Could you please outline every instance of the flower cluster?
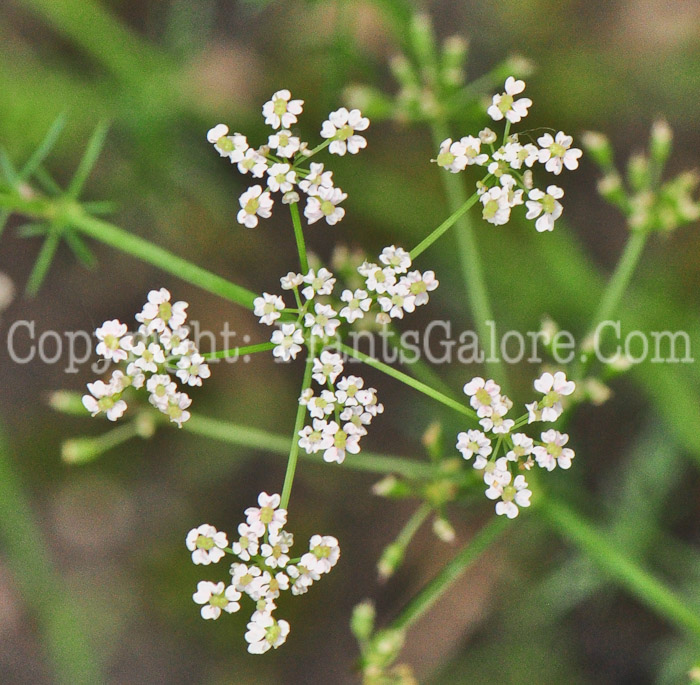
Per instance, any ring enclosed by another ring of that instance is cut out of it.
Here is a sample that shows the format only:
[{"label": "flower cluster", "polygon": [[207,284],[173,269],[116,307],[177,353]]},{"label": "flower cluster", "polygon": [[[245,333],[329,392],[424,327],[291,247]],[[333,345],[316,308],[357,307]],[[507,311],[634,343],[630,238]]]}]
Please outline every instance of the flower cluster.
[{"label": "flower cluster", "polygon": [[340,205],[348,195],[333,184],[332,171],[327,171],[322,163],[311,163],[305,166],[308,159],[324,148],[337,155],[356,154],[367,145],[366,139],[360,134],[368,128],[370,121],[357,109],[341,108],[331,113],[322,126],[320,134],[326,141],[313,149],[290,130],[303,110],[303,100],[293,99],[289,90],[284,89],[276,92],[263,106],[262,111],[265,121],[273,130],[266,143],[258,148],[251,147],[245,136],[239,133],[230,134],[228,126],[220,123],[208,131],[207,138],[221,156],[236,164],[240,172],[261,179],[262,183],[252,186],[240,196],[240,209],[237,215],[238,222],[250,228],[256,227],[260,218],[270,218],[274,202],[271,193],[282,193],[282,204],[299,203],[301,191],[307,196],[304,214],[309,224],[324,219],[328,225],[334,225],[343,218],[345,211]]},{"label": "flower cluster", "polygon": [[[356,270],[365,282],[361,288],[342,290],[339,300],[332,300],[336,279],[333,273],[324,267],[310,270],[306,275],[292,272],[281,278],[281,289],[293,291],[297,307],[288,309],[281,295],[264,293],[254,301],[254,312],[262,324],[279,326],[272,334],[273,356],[282,361],[295,359],[305,344],[313,355],[313,378],[323,389],[317,393],[309,387],[299,399],[300,404],[307,407],[312,422],[299,433],[299,445],[309,453],[323,452],[325,461],[342,463],[347,453],[354,454],[360,451],[359,441],[375,416],[383,411],[383,405],[378,402],[375,388],[365,388],[363,379],[353,375],[343,375],[344,365],[340,355],[331,351],[338,328],[344,323],[350,325],[366,316],[372,316],[382,325],[429,302],[429,295],[439,284],[433,271],[410,270],[412,263],[408,251],[393,245],[383,249],[376,264],[365,260]],[[282,319],[285,312],[296,320]]]},{"label": "flower cluster", "polygon": [[472,165],[486,167],[488,175],[477,183],[477,190],[482,207],[482,218],[495,225],[502,225],[508,222],[513,208],[524,204],[526,208],[526,219],[535,220],[535,229],[540,232],[553,230],[555,221],[561,216],[563,209],[561,202],[564,192],[559,186],[551,184],[542,189],[534,187],[532,168],[537,163],[543,165],[546,171],[558,176],[564,168],[572,171],[578,167],[581,150],[572,146],[573,138],[560,131],[553,135],[548,132],[536,139],[537,145],[531,142],[522,143],[517,134],[509,134],[511,124],[516,124],[526,117],[532,102],[529,98],[517,97],[525,90],[525,83],[511,76],[506,80],[504,92],[495,95],[487,112],[494,121],[506,120],[506,130],[501,146],[496,148],[497,135],[489,127],[480,131],[478,137],[467,136],[457,140],[447,139],[442,141],[436,163],[454,174]]},{"label": "flower cluster", "polygon": [[104,322],[94,333],[99,341],[95,352],[106,360],[123,364],[124,370],[114,369],[108,382],[100,380],[86,384],[89,391],[81,400],[92,416],[103,414],[111,421],[117,421],[128,408],[123,396],[128,388],[140,389],[146,387],[151,404],[180,427],[191,416],[187,410],[191,403],[190,397],[179,389],[175,379],[185,386],[201,386],[202,380],[210,377],[210,370],[193,341],[188,339],[189,329],[185,326],[188,303],[180,301],[172,303],[170,291],[163,288],[149,292],[146,304],[135,318],[140,325],[135,333],[128,331],[127,325],[116,319]]},{"label": "flower cluster", "polygon": [[305,594],[313,583],[332,570],[341,555],[337,539],[331,536],[314,535],[310,538],[308,551],[298,558],[290,558],[290,550],[293,545],[293,535],[283,529],[287,522],[287,511],[280,508],[280,495],[263,493],[258,496],[258,506],[245,509],[246,521],[238,526],[238,537],[229,548],[226,534],[207,524],[191,530],[186,537],[186,547],[192,554],[192,562],[201,566],[219,562],[228,553],[238,558],[230,567],[231,583],[204,581],[199,582],[192,599],[201,606],[201,617],[216,620],[223,612],[234,613],[241,609],[240,600],[245,593],[252,601],[255,609],[247,626],[246,638],[249,653],[261,654],[284,643],[290,630],[289,622],[272,616],[277,607],[276,602],[282,592],[290,591],[292,595]]},{"label": "flower cluster", "polygon": [[300,404],[306,407],[313,424],[305,426],[299,433],[299,445],[309,453],[323,452],[323,457],[326,462],[343,463],[346,453],[357,454],[360,450],[359,440],[368,433],[365,426],[369,425],[375,416],[383,412],[383,405],[378,402],[375,388],[364,388],[364,379],[353,375],[344,375],[337,381],[344,368],[341,355],[325,350],[313,361],[313,379],[324,388],[319,394],[315,394],[313,388],[308,388],[299,399]]},{"label": "flower cluster", "polygon": [[521,432],[513,432],[522,425],[537,422],[555,422],[563,412],[563,399],[575,391],[575,383],[567,379],[563,372],[545,373],[534,382],[535,390],[543,394],[543,398],[526,405],[527,413],[516,421],[506,417],[513,403],[493,380],[476,377],[464,386],[464,391],[476,413],[483,430],[469,430],[458,434],[457,448],[466,461],[474,458],[473,467],[483,473],[484,482],[488,487],[485,494],[489,499],[496,500],[496,513],[513,519],[518,515],[520,507],[529,507],[531,492],[523,474],[513,475],[518,470],[530,470],[535,463],[541,468],[551,471],[557,468],[569,469],[575,452],[567,446],[568,436],[552,429],[542,432],[538,441]]}]

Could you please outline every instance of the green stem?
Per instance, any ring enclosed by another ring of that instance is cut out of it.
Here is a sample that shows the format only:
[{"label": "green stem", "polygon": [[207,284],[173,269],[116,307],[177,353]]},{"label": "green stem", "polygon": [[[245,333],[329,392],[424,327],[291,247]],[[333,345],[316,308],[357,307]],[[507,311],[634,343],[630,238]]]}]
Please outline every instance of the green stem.
[{"label": "green stem", "polygon": [[309,268],[302,226],[297,202],[289,205],[293,223],[295,236],[302,274],[308,273]]},{"label": "green stem", "polygon": [[0,535],[4,544],[5,558],[23,597],[36,617],[39,630],[42,635],[40,642],[48,651],[56,669],[56,681],[68,685],[88,685],[105,682],[96,657],[97,653],[91,642],[87,622],[77,609],[77,602],[66,591],[63,579],[53,566],[33,509],[12,461],[4,437],[0,433]]},{"label": "green stem", "polygon": [[427,249],[437,240],[450,228],[457,223],[462,216],[472,207],[477,203],[479,198],[478,193],[475,192],[472,196],[462,202],[460,206],[456,209],[452,207],[453,213],[446,219],[414,248],[409,253],[412,261]]},{"label": "green stem", "polygon": [[[498,350],[487,349],[487,345],[491,338],[491,331],[486,323],[495,321],[487,290],[485,277],[472,223],[466,213],[462,213],[457,220],[457,230],[456,234],[457,248],[467,295],[481,345],[485,354],[485,365],[488,375],[495,380],[508,392],[508,382],[505,367],[498,354]],[[442,173],[448,204],[452,211],[456,211],[468,201],[463,184],[458,174]],[[431,126],[433,140],[436,147],[450,135],[444,122],[436,121]]]},{"label": "green stem", "polygon": [[598,325],[614,316],[620,305],[622,299],[638,264],[649,236],[647,231],[631,231],[623,252],[611,277],[606,287],[597,309],[592,317],[584,342],[591,343]]},{"label": "green stem", "polygon": [[354,349],[346,344],[341,343],[337,345],[337,349],[349,356],[359,360],[376,369],[398,380],[461,414],[465,415],[476,420],[476,414],[471,408],[398,370],[366,354]]},{"label": "green stem", "polygon": [[503,533],[509,522],[506,517],[500,516],[491,519],[440,572],[429,584],[414,597],[392,624],[391,628],[398,630],[405,630],[418,620],[486,549]]},{"label": "green stem", "polygon": [[[138,258],[205,290],[252,310],[256,294],[200,267],[146,240],[132,234],[114,225],[86,214],[78,205],[63,207],[63,219],[76,230],[113,248]],[[16,194],[0,193],[0,206],[35,218],[50,219],[57,218],[58,205],[46,198],[25,199]]]},{"label": "green stem", "polygon": [[275,347],[274,343],[268,342],[246,346],[242,346],[226,350],[201,354],[202,357],[209,360],[216,359],[238,358],[244,355],[270,350]]},{"label": "green stem", "polygon": [[[302,429],[307,410],[305,405],[299,403],[297,407],[297,411],[283,487],[281,497],[280,508],[287,510],[300,449],[299,446],[299,433]],[[299,396],[302,396],[306,390],[310,387],[314,357],[313,346],[308,352],[305,367],[305,371]]]},{"label": "green stem", "polygon": [[537,509],[547,522],[565,538],[581,549],[592,561],[657,614],[664,617],[682,630],[690,634],[695,641],[700,642],[700,609],[692,609],[686,599],[680,597],[649,573],[624,556],[611,542],[566,505],[550,498],[542,497]]},{"label": "green stem", "polygon": [[421,526],[425,521],[429,515],[432,509],[427,503],[423,503],[412,515],[406,523],[393,543],[403,548],[406,548]]},{"label": "green stem", "polygon": [[[263,430],[240,425],[227,421],[193,414],[189,420],[183,424],[183,429],[195,434],[238,446],[265,450],[280,455],[287,456],[289,451],[289,438]],[[434,468],[430,464],[399,457],[377,454],[364,451],[346,459],[340,467],[377,474],[394,473],[411,479],[428,480],[435,476]],[[321,454],[309,454],[302,450],[299,455],[302,459],[322,464],[327,468],[333,468],[324,462]]]}]

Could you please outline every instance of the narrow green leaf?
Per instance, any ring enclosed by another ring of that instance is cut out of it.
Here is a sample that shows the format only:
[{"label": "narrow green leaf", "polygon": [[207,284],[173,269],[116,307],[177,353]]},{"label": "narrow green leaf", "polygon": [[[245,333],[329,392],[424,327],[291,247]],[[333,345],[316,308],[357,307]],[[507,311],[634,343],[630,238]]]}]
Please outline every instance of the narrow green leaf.
[{"label": "narrow green leaf", "polygon": [[76,234],[73,230],[68,229],[64,234],[66,242],[73,252],[78,260],[88,269],[93,269],[97,264],[97,260],[93,253],[80,236]]},{"label": "narrow green leaf", "polygon": [[109,123],[106,121],[101,121],[96,127],[88,143],[82,158],[66,192],[67,196],[74,199],[78,197],[104,146],[109,128]]},{"label": "narrow green leaf", "polygon": [[28,297],[34,297],[38,292],[49,270],[60,240],[60,234],[57,232],[51,232],[46,238],[28,280],[25,292]]},{"label": "narrow green leaf", "polygon": [[56,117],[40,145],[31,156],[20,172],[17,181],[20,182],[29,179],[52,150],[65,126],[67,119],[67,113],[64,111]]}]

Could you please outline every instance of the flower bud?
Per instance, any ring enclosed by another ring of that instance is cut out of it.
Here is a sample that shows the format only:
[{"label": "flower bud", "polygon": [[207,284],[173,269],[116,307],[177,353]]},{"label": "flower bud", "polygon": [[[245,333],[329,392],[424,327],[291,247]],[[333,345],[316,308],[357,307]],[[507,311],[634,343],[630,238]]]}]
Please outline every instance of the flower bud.
[{"label": "flower bud", "polygon": [[589,131],[583,133],[581,137],[582,143],[588,153],[602,170],[609,173],[613,168],[613,153],[612,148],[608,139],[603,133]]},{"label": "flower bud", "polygon": [[357,640],[363,642],[369,639],[373,631],[376,614],[375,608],[373,604],[370,600],[364,600],[353,608],[350,624],[351,631]]}]

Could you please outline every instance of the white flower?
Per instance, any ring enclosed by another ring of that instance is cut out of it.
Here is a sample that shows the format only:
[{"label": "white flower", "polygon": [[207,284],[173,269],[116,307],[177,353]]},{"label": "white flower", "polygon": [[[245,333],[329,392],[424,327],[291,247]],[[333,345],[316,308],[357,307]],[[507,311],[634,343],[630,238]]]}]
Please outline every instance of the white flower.
[{"label": "white flower", "polygon": [[355,395],[355,397],[358,403],[363,406],[365,410],[373,416],[384,412],[384,406],[378,402],[375,388],[358,389]]},{"label": "white flower", "polygon": [[506,161],[511,168],[517,170],[521,169],[524,163],[530,169],[539,158],[540,150],[534,145],[530,143],[523,145],[516,141],[510,141],[494,154],[494,159]]},{"label": "white flower", "polygon": [[177,387],[175,383],[168,374],[155,374],[150,377],[146,383],[146,388],[150,394],[149,401],[162,412],[166,411],[169,401],[177,393]]},{"label": "white flower", "polygon": [[580,158],[582,154],[581,150],[577,148],[572,148],[573,138],[567,135],[563,132],[559,131],[554,138],[549,132],[538,138],[538,142],[542,149],[539,152],[539,161],[545,164],[545,170],[559,176],[564,166],[569,170],[574,170],[578,168]]},{"label": "white flower", "polygon": [[105,413],[108,420],[115,421],[121,417],[127,409],[127,405],[125,401],[119,398],[118,394],[111,384],[105,384],[103,381],[99,380],[86,385],[91,395],[86,394],[82,398],[82,402],[86,409],[90,412],[93,417],[100,413]]},{"label": "white flower", "polygon": [[362,136],[358,135],[355,131],[363,131],[367,129],[370,123],[368,118],[362,116],[360,110],[354,109],[349,111],[343,107],[329,114],[329,118],[322,124],[321,137],[328,139],[333,139],[329,147],[329,153],[343,156],[348,152],[352,154],[357,154],[359,150],[367,146],[367,140]]},{"label": "white flower", "polygon": [[175,356],[187,354],[190,350],[190,341],[187,339],[189,335],[189,331],[187,327],[182,326],[174,329],[167,327],[159,332],[159,341],[163,349]]},{"label": "white flower", "polygon": [[[511,481],[511,474],[508,468],[508,462],[506,458],[502,457],[494,461],[490,461],[482,466],[484,457],[481,457],[475,460],[474,468],[477,469],[477,460],[479,467],[483,468],[483,480],[488,485],[498,484],[505,485]],[[486,494],[491,498],[490,495]]]},{"label": "white flower", "polygon": [[287,158],[292,157],[300,148],[301,142],[299,138],[292,135],[290,130],[281,130],[269,136],[268,141],[268,145],[271,150],[276,150],[278,156]]},{"label": "white flower", "polygon": [[248,648],[248,652],[252,654],[262,654],[266,652],[271,648],[276,649],[284,643],[290,630],[289,622],[282,620],[277,621],[269,614],[262,614],[254,620],[248,623],[245,638],[249,644]]},{"label": "white flower", "polygon": [[483,429],[488,432],[492,432],[496,434],[508,434],[515,424],[515,420],[503,418],[509,407],[503,404],[499,404],[494,407],[493,413],[489,416],[482,418],[479,422]]},{"label": "white flower", "polygon": [[271,568],[283,568],[289,563],[290,559],[288,554],[290,547],[293,543],[293,539],[292,535],[283,531],[270,534],[268,542],[262,544],[260,548],[260,555],[263,557],[265,565]]},{"label": "white flower", "polygon": [[261,297],[255,298],[254,303],[254,315],[260,317],[259,322],[268,325],[270,325],[282,315],[279,313],[285,309],[285,305],[283,299],[279,296],[264,292]]},{"label": "white flower", "polygon": [[344,302],[348,304],[341,309],[339,315],[344,318],[350,323],[354,322],[355,320],[363,318],[365,313],[369,310],[372,300],[368,295],[367,291],[360,289],[354,291],[348,290],[344,290],[340,298]]},{"label": "white flower", "polygon": [[186,537],[186,546],[188,550],[192,552],[192,560],[194,564],[203,565],[208,565],[212,563],[216,563],[225,556],[224,550],[228,544],[226,533],[217,531],[215,527],[208,524],[203,524],[196,528],[190,530]]},{"label": "white flower", "polygon": [[499,121],[505,118],[512,123],[517,123],[528,114],[528,108],[532,105],[532,101],[528,98],[522,98],[515,100],[514,96],[523,92],[525,88],[525,82],[510,76],[505,83],[505,93],[493,95],[492,105],[488,108],[487,112],[493,120]]},{"label": "white flower", "polygon": [[[268,608],[269,607],[268,613],[276,607],[273,600],[280,596],[280,591],[285,591],[289,589],[289,576],[284,572],[280,571],[273,575],[268,571],[264,571],[262,575],[262,583],[260,587],[261,596],[258,601],[258,605],[262,600]],[[259,607],[256,612],[264,613],[264,606],[262,612]],[[251,619],[255,621],[255,613]]]},{"label": "white flower", "polygon": [[345,376],[336,384],[336,398],[339,403],[348,406],[358,405],[357,393],[364,387],[364,380],[360,377],[350,375],[346,377]]},{"label": "white flower", "polygon": [[146,346],[144,342],[140,342],[132,348],[132,352],[135,357],[134,365],[138,368],[145,372],[158,373],[158,366],[165,363],[165,354],[163,349],[157,343],[153,342]]},{"label": "white flower", "polygon": [[458,433],[458,441],[456,447],[461,453],[465,460],[469,460],[475,454],[488,458],[492,451],[491,441],[485,434],[477,430],[468,430],[470,431]]},{"label": "white flower", "polygon": [[170,418],[170,421],[175,423],[181,428],[183,423],[190,419],[191,413],[185,410],[191,405],[191,399],[185,392],[178,392],[169,398],[167,409],[163,412]]},{"label": "white flower", "polygon": [[571,467],[571,460],[576,456],[572,449],[564,447],[568,441],[569,436],[552,429],[541,433],[543,445],[539,445],[533,448],[533,452],[537,464],[541,467],[551,471],[558,466],[563,469],[567,469]]},{"label": "white flower", "polygon": [[390,267],[381,267],[375,264],[366,262],[358,268],[358,272],[365,277],[367,289],[378,294],[385,294],[396,282],[396,273],[394,269]]},{"label": "white flower", "polygon": [[510,220],[511,208],[509,194],[509,190],[499,185],[495,185],[481,194],[479,199],[483,206],[482,215],[483,219],[494,225],[504,225]]},{"label": "white flower", "polygon": [[310,416],[318,419],[322,419],[334,412],[335,408],[336,396],[332,391],[325,389],[321,391],[320,396],[309,394],[300,398],[299,403],[307,406]]},{"label": "white flower", "polygon": [[495,407],[501,403],[500,386],[490,379],[486,380],[481,377],[475,377],[464,386],[463,391],[466,395],[470,397],[470,405],[476,410],[478,417],[485,417],[490,416],[493,412]]},{"label": "white flower", "polygon": [[436,289],[439,284],[433,271],[426,271],[422,273],[418,270],[414,270],[401,278],[400,285],[407,287],[409,294],[415,298],[414,301],[416,306],[420,306],[428,303],[429,299],[428,293]]},{"label": "white flower", "polygon": [[258,217],[270,218],[273,202],[268,191],[263,192],[261,185],[256,185],[251,187],[241,195],[239,200],[241,208],[237,215],[237,221],[249,228],[257,227],[258,223]]},{"label": "white flower", "polygon": [[543,393],[545,396],[541,403],[541,421],[556,421],[562,413],[563,409],[561,401],[562,397],[571,395],[575,389],[575,383],[572,381],[568,381],[564,372],[557,372],[553,375],[547,372],[538,379],[534,381],[534,386],[537,391]]},{"label": "white flower", "polygon": [[311,162],[309,172],[305,178],[298,183],[300,189],[310,195],[318,195],[318,191],[320,187],[324,187],[329,188],[333,187],[332,171],[324,171],[324,164]]},{"label": "white flower", "polygon": [[528,488],[528,484],[523,475],[518,475],[512,483],[504,486],[499,485],[495,486],[500,492],[501,501],[496,503],[495,510],[498,515],[505,515],[511,519],[516,518],[519,512],[519,507],[530,507],[530,502],[531,492]]},{"label": "white flower", "polygon": [[182,326],[187,318],[186,310],[189,304],[182,301],[171,303],[171,294],[167,289],[163,288],[159,290],[152,290],[148,293],[147,302],[140,313],[136,314],[135,319],[146,326],[146,333],[161,332],[168,326],[174,330]]},{"label": "white flower", "polygon": [[276,163],[271,166],[268,171],[268,186],[271,191],[275,192],[279,191],[285,193],[291,191],[296,181],[296,171],[292,169],[290,165],[286,163]]},{"label": "white flower", "polygon": [[178,370],[176,374],[179,379],[190,386],[202,386],[202,380],[210,377],[211,373],[210,369],[205,360],[199,353],[183,356],[177,363]]},{"label": "white flower", "polygon": [[244,561],[250,560],[251,556],[258,554],[259,542],[259,538],[255,531],[246,523],[241,523],[238,527],[238,532],[240,536],[238,540],[233,542],[231,546],[232,550],[238,557]]},{"label": "white flower", "polygon": [[317,573],[324,574],[329,572],[336,565],[340,555],[340,550],[338,540],[332,536],[313,535],[309,542],[309,551],[316,559],[314,569]]},{"label": "white flower", "polygon": [[411,313],[415,311],[416,301],[416,296],[412,295],[406,282],[399,282],[399,283],[388,287],[386,295],[378,297],[377,301],[383,312],[387,313],[391,318],[403,318],[404,312]]},{"label": "white flower", "polygon": [[325,435],[333,438],[333,444],[324,450],[323,457],[324,461],[329,462],[343,463],[346,453],[355,454],[359,453],[360,449],[359,443],[360,437],[355,426],[350,423],[344,425],[342,430],[335,421],[331,421],[326,428]]},{"label": "white flower", "polygon": [[261,537],[265,532],[266,526],[270,534],[276,533],[285,525],[287,518],[287,511],[284,509],[278,509],[281,499],[279,494],[269,495],[263,491],[258,497],[259,508],[251,507],[245,510],[248,525]]},{"label": "white flower", "polygon": [[127,325],[122,323],[116,319],[113,320],[104,322],[100,328],[96,329],[95,335],[100,341],[97,346],[96,353],[108,360],[112,360],[117,362],[126,360],[128,355],[126,350],[130,348],[131,337],[125,340],[124,337],[127,332]]},{"label": "white flower", "polygon": [[441,143],[440,151],[436,160],[437,164],[447,169],[453,173],[457,173],[465,169],[469,165],[484,165],[488,159],[488,155],[480,151],[482,141],[478,138],[470,136],[466,136],[453,143],[451,139],[447,139]]},{"label": "white flower", "polygon": [[276,345],[273,349],[273,356],[287,362],[291,359],[296,359],[297,354],[301,351],[304,340],[302,331],[297,327],[296,323],[282,324],[281,329],[275,330],[271,337],[271,342]]},{"label": "white flower", "polygon": [[312,224],[324,217],[328,225],[334,225],[344,217],[345,213],[344,208],[337,206],[347,198],[347,194],[343,192],[337,187],[325,187],[321,186],[317,188],[317,195],[308,197],[304,212],[309,224]]},{"label": "white flower", "polygon": [[479,132],[479,137],[480,141],[484,144],[492,144],[496,142],[497,136],[495,132],[490,129],[491,128],[486,127]]},{"label": "white flower", "polygon": [[228,157],[232,163],[238,163],[244,158],[245,154],[249,147],[245,136],[235,132],[232,137],[228,135],[229,129],[225,124],[219,124],[208,131],[207,136],[208,142],[212,143],[219,154],[223,157]]},{"label": "white flower", "polygon": [[307,300],[312,299],[316,294],[321,295],[331,295],[336,280],[328,269],[323,267],[316,272],[312,268],[305,277],[304,275],[303,282],[308,285],[301,292]]},{"label": "white flower", "polygon": [[336,318],[337,312],[329,305],[324,305],[317,302],[314,306],[315,313],[306,313],[304,320],[304,325],[311,330],[311,335],[319,337],[333,337],[337,328],[340,324],[340,320]]},{"label": "white flower", "polygon": [[296,288],[302,284],[305,277],[301,274],[293,272],[289,272],[286,276],[281,277],[280,281],[282,290],[292,290]]},{"label": "white flower", "polygon": [[[349,406],[345,406],[340,414],[340,420],[346,423],[351,423],[355,428],[355,434],[362,436],[367,434],[366,425],[369,425],[374,417],[374,414],[369,411],[362,405],[353,405]],[[383,405],[378,405],[383,412]]]},{"label": "white flower", "polygon": [[[291,588],[292,594],[296,596],[307,592],[309,587],[316,581],[320,579],[320,575],[315,569],[315,559],[311,553],[304,554],[299,563],[287,566],[285,570],[289,577],[295,580]],[[308,562],[310,566],[305,566],[303,562]]]},{"label": "white flower", "polygon": [[256,178],[263,178],[267,172],[268,166],[267,159],[258,151],[252,148],[248,148],[242,160],[238,162],[238,169],[240,173],[245,174],[249,172]]},{"label": "white flower", "polygon": [[453,142],[451,138],[441,141],[439,152],[436,159],[430,161],[435,161],[440,167],[444,168],[453,173],[458,173],[462,171],[466,168],[468,161],[466,155],[465,146],[458,141]]},{"label": "white flower", "polygon": [[276,129],[281,127],[288,129],[298,121],[297,116],[301,114],[304,101],[299,99],[291,100],[291,92],[285,88],[274,93],[269,101],[264,104],[262,109],[262,113],[265,118],[265,123]]},{"label": "white flower", "polygon": [[516,461],[525,456],[532,454],[534,444],[532,439],[524,433],[514,433],[511,437],[513,444],[513,449],[507,452],[506,457],[509,461]]},{"label": "white flower", "polygon": [[334,383],[337,377],[344,369],[342,358],[339,354],[333,353],[328,350],[324,350],[318,358],[314,359],[312,372],[313,372],[312,378],[321,385],[325,385],[327,381]]},{"label": "white flower", "polygon": [[215,583],[208,581],[200,581],[197,586],[197,592],[193,594],[193,600],[198,604],[202,605],[201,614],[202,618],[216,620],[221,614],[222,610],[232,614],[240,609],[240,605],[237,600],[241,598],[241,594],[232,586],[225,587],[223,582]]},{"label": "white flower", "polygon": [[311,455],[319,451],[327,449],[332,446],[333,438],[328,432],[327,428],[328,424],[324,419],[313,418],[313,426],[306,426],[298,433],[299,437],[299,446]]},{"label": "white flower", "polygon": [[257,566],[244,564],[244,563],[235,562],[230,566],[230,571],[232,578],[232,584],[238,591],[243,592],[256,599],[260,593],[260,589],[264,582],[261,569]]},{"label": "white flower", "polygon": [[554,227],[554,223],[561,215],[563,211],[563,207],[558,200],[564,195],[564,191],[560,188],[554,185],[549,185],[545,194],[542,190],[535,188],[530,190],[528,195],[529,199],[526,203],[527,210],[526,219],[532,219],[539,217],[535,223],[535,227],[538,232],[551,231]]},{"label": "white flower", "polygon": [[405,249],[392,245],[384,248],[379,256],[379,260],[384,264],[392,268],[396,274],[403,274],[410,268],[412,261],[410,255]]}]

